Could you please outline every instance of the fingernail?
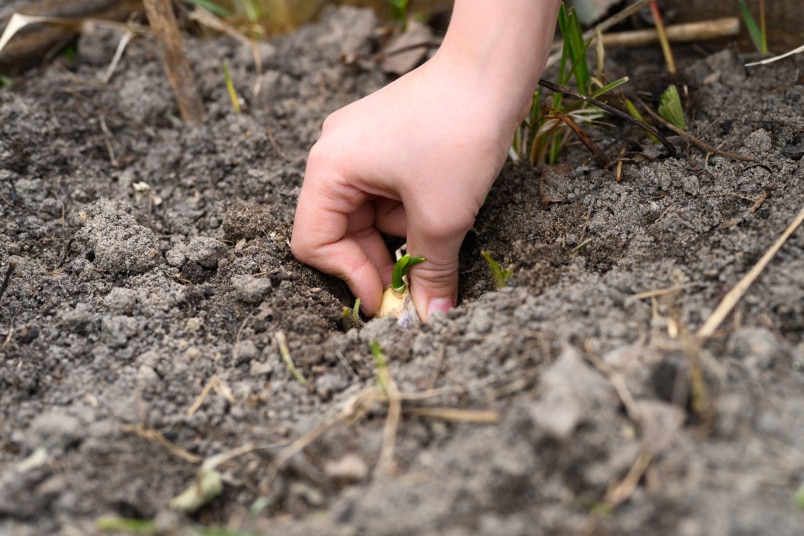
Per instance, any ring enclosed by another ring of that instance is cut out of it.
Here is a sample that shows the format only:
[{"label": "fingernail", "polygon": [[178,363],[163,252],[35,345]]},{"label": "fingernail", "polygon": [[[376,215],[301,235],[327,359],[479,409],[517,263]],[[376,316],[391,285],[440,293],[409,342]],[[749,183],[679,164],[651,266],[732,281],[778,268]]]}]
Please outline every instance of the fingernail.
[{"label": "fingernail", "polygon": [[448,298],[436,298],[431,300],[428,304],[428,318],[438,311],[445,314],[454,307],[452,300]]}]

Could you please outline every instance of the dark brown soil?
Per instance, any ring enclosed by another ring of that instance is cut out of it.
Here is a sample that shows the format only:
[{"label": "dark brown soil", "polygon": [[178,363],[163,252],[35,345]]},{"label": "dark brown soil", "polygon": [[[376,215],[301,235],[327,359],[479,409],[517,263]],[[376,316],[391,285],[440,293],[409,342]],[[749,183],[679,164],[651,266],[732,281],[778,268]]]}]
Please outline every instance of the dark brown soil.
[{"label": "dark brown soil", "polygon": [[[617,125],[590,131],[611,156],[636,139],[655,157],[625,162],[619,183],[613,169],[600,169],[581,145],[568,147],[559,167],[540,171],[520,164],[506,164],[462,251],[462,304],[448,315],[406,332],[388,319],[343,331],[343,308],[353,304],[345,285],[293,260],[287,243],[307,152],[328,113],[389,81],[371,64],[344,66],[341,51],[369,52],[377,21],[370,12],[345,8],[327,12],[321,21],[261,47],[264,74],[257,97],[251,50],[225,39],[188,42],[188,50],[208,111],[208,123],[199,128],[182,127],[150,38],[131,43],[109,84],[100,83],[120,36],[107,30],[81,37],[74,61],[63,59],[22,76],[0,94],[0,284],[9,266],[16,267],[0,300],[0,535],[96,534],[105,515],[156,520],[165,535],[215,525],[258,534],[643,534],[674,535],[801,534],[804,518],[793,499],[804,477],[804,230],[794,233],[712,338],[701,343],[694,335],[723,297],[771,246],[804,206],[802,56],[749,69],[735,52],[688,50],[681,63],[694,95],[688,130],[715,147],[756,158],[752,163],[706,153],[675,138],[682,150],[671,158],[639,134]],[[388,408],[378,402],[355,424],[338,423],[275,471],[273,463],[283,447],[336,416],[362,390],[377,385],[371,341],[379,342],[399,391],[422,398],[404,401],[390,476],[375,472]],[[169,501],[194,483],[199,460],[250,444],[257,448],[220,465],[224,491],[189,517],[170,510]],[[661,66],[659,52],[609,52],[611,75],[631,74],[636,87],[649,89]],[[421,406],[497,413],[496,424],[460,423],[410,413]],[[497,292],[482,251],[516,270],[508,287]],[[235,114],[224,84],[222,60],[227,59],[245,111]],[[296,367],[313,388],[296,381],[280,355],[283,334]],[[210,381],[218,385],[194,405]]]}]

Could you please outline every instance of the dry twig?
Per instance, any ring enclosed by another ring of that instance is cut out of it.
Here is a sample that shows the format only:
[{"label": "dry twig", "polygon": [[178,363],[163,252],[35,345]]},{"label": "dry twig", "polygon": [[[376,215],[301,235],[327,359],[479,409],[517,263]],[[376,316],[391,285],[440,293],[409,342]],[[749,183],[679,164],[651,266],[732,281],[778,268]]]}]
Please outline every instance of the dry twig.
[{"label": "dry twig", "polygon": [[729,292],[699,330],[696,336],[700,339],[711,337],[742,297],[786,241],[804,221],[804,208],[802,208],[798,215],[772,246],[757,263]]}]

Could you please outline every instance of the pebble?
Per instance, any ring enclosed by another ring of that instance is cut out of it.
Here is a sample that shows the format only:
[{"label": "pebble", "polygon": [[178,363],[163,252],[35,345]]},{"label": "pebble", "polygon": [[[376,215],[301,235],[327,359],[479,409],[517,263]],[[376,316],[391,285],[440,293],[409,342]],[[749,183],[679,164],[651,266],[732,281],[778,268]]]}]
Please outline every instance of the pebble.
[{"label": "pebble", "polygon": [[193,261],[206,268],[216,268],[220,260],[224,258],[228,250],[227,246],[222,242],[216,239],[209,237],[197,237],[192,240],[187,247],[186,256],[189,260]]},{"label": "pebble", "polygon": [[232,276],[231,283],[235,292],[235,297],[239,300],[248,303],[257,303],[261,302],[263,298],[270,290],[272,285],[270,280],[244,275]]},{"label": "pebble", "polygon": [[749,152],[754,155],[763,155],[769,152],[772,147],[772,139],[769,133],[764,128],[760,128],[747,136],[743,143],[743,147]]},{"label": "pebble", "polygon": [[243,340],[235,344],[234,351],[234,355],[236,363],[242,363],[250,361],[254,359],[259,355],[259,351],[252,340]]}]

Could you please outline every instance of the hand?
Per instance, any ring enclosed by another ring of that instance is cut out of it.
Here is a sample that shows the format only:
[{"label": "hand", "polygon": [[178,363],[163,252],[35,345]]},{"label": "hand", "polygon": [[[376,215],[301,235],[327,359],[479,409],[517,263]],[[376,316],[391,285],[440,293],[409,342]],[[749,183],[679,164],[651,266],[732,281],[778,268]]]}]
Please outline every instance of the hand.
[{"label": "hand", "polygon": [[472,64],[439,53],[426,64],[375,93],[332,114],[325,122],[321,137],[311,150],[298,204],[291,243],[293,253],[299,260],[346,281],[367,315],[373,315],[379,307],[383,288],[390,283],[393,261],[381,233],[407,238],[407,252],[427,259],[410,271],[412,299],[423,321],[436,311],[445,311],[456,304],[458,288],[458,252],[464,236],[471,226],[507,156],[513,132],[523,108],[521,102],[501,102],[491,97],[486,77]]}]

